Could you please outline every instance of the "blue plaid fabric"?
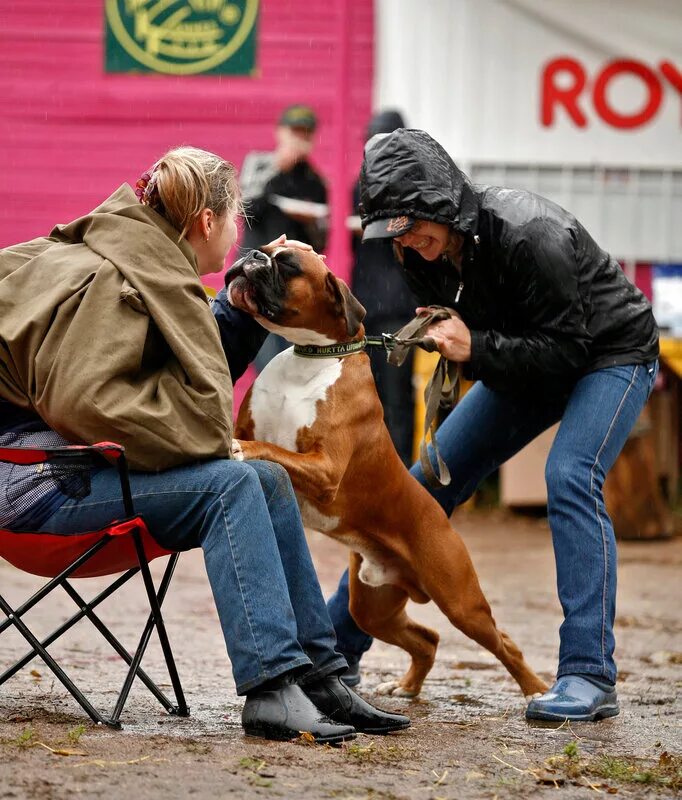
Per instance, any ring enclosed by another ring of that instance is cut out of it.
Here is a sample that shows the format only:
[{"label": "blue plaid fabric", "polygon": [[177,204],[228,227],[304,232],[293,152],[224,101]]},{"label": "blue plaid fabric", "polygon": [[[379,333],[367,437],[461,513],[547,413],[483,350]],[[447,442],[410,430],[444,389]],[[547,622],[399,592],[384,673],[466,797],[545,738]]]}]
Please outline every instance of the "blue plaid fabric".
[{"label": "blue plaid fabric", "polygon": [[[22,465],[0,462],[0,527],[11,528],[20,520],[32,518],[38,520],[42,517],[46,518],[59,507],[66,497],[81,493],[85,487],[81,486],[84,477],[89,482],[89,473],[81,468],[65,467],[48,464]],[[0,435],[0,447],[15,447],[40,448],[66,446],[70,443],[51,429],[36,432],[20,433],[11,432]]]},{"label": "blue plaid fabric", "polygon": [[[55,513],[67,498],[81,499],[89,494],[91,471],[88,467],[61,462],[57,464],[17,465],[0,461],[0,527],[16,530],[39,530],[42,523]],[[8,401],[0,399],[0,446],[34,448],[60,447],[70,444],[65,438],[48,428],[43,420],[33,410],[18,408]]]}]

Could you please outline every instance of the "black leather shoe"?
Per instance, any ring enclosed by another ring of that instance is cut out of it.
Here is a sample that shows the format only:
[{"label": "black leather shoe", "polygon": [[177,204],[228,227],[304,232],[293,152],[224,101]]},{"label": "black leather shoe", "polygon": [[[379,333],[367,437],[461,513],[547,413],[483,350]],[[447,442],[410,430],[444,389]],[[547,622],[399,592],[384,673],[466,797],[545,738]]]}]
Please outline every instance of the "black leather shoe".
[{"label": "black leather shoe", "polygon": [[317,708],[298,685],[292,684],[281,687],[248,693],[242,712],[242,725],[247,735],[276,740],[290,740],[298,737],[304,732],[310,733],[318,743],[334,744],[355,738],[355,729],[350,725],[330,720]]},{"label": "black leather shoe", "polygon": [[372,706],[341,681],[338,676],[332,675],[312,684],[302,686],[304,692],[318,709],[334,722],[352,725],[358,731],[371,734],[383,734],[407,728],[411,724],[409,718],[403,715],[385,712]]}]

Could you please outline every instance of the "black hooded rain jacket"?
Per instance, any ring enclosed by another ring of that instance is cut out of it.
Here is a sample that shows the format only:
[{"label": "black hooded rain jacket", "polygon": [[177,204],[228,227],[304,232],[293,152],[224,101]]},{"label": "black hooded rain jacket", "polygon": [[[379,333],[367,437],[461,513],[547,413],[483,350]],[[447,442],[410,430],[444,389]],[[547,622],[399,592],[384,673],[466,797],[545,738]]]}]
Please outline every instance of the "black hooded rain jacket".
[{"label": "black hooded rain jacket", "polygon": [[616,260],[602,250],[574,217],[552,201],[526,191],[473,185],[438,143],[422,130],[400,129],[368,143],[361,172],[360,209],[363,226],[376,219],[405,215],[445,224],[466,238],[460,271],[448,261],[428,262],[408,247],[403,256],[407,281],[422,305],[439,304],[455,308],[471,331],[471,359],[467,367],[468,376],[495,390],[510,393],[533,384],[546,391],[568,391],[582,374],[613,365],[648,363],[658,357],[658,330],[648,300],[626,277]]}]

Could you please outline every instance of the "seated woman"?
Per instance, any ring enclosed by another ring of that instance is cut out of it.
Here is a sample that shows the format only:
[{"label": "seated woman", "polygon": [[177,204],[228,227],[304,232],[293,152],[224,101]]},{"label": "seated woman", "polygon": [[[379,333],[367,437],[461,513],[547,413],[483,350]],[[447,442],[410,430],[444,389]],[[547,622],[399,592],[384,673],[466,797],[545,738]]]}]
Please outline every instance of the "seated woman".
[{"label": "seated woman", "polygon": [[[235,167],[212,153],[185,147],[168,151],[138,183],[138,195],[125,184],[89,215],[55,228],[49,236],[0,250],[0,301],[5,311],[0,322],[0,446],[54,446],[110,440],[124,445],[132,468],[131,483],[135,507],[158,543],[171,551],[201,547],[239,694],[247,696],[241,721],[247,734],[285,740],[307,730],[320,742],[336,742],[353,737],[356,730],[381,733],[409,726],[408,718],[375,709],[338,681],[347,663],[335,650],[335,637],[310,557],[292,487],[283,468],[267,462],[232,460],[232,375],[239,376],[260,343],[250,320],[219,302],[220,333],[199,277],[222,269],[227,252],[235,242],[240,205]],[[36,474],[33,466],[0,473],[0,491],[7,501],[0,509],[0,527],[65,534],[102,528],[122,514],[116,470],[104,467],[94,474]],[[244,334],[245,350],[239,350],[239,335]]]}]

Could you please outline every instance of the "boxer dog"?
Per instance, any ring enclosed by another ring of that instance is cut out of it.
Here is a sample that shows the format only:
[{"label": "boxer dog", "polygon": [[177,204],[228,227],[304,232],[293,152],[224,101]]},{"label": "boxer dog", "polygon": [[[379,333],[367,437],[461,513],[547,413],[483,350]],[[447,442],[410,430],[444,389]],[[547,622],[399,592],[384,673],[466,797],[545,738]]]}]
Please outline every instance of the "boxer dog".
[{"label": "boxer dog", "polygon": [[270,245],[239,260],[227,273],[228,299],[233,306],[252,315],[262,326],[295,344],[323,347],[322,357],[304,357],[291,348],[276,356],[257,378],[241,405],[235,430],[235,457],[275,461],[287,470],[297,494],[304,524],[350,547],[350,611],[358,626],[371,635],[406,650],[412,658],[408,672],[399,680],[379,685],[379,693],[416,697],[433,664],[439,635],[408,617],[406,609],[408,598],[421,604],[433,600],[454,626],[494,654],[515,678],[527,698],[547,690],[546,684],[531,670],[515,643],[497,628],[465,545],[436,500],[411,476],[399,458],[383,420],[383,410],[375,388],[368,357],[362,350],[338,356],[348,343],[362,343],[364,308],[315,252]]}]

